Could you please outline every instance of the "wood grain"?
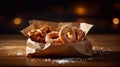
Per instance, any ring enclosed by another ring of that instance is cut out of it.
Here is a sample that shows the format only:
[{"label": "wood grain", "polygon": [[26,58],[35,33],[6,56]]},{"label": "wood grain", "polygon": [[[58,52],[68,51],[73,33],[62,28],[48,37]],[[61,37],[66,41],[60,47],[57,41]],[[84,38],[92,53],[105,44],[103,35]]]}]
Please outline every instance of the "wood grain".
[{"label": "wood grain", "polygon": [[[107,35],[109,34],[90,34],[92,35],[87,35],[86,38],[91,42],[93,46],[93,50],[95,51],[99,51],[103,52],[101,53],[103,54],[97,53],[99,54],[95,53],[96,54],[92,57],[88,58],[81,58],[81,59],[79,58],[71,60],[69,59],[67,57],[67,60],[69,60],[69,62],[67,61],[66,63],[59,63],[56,61],[64,61],[62,60],[66,61],[63,59],[66,59],[66,58],[59,59],[39,58],[26,58],[25,55],[25,46],[27,38],[23,37],[25,36],[19,35],[0,35],[0,66],[57,66],[55,65],[60,66],[111,66],[120,65],[119,63],[120,61],[120,57],[119,59],[120,53],[120,35],[111,34]],[[118,52],[116,53],[106,53],[101,51],[107,51]],[[113,56],[110,55],[114,54],[113,55]]]}]

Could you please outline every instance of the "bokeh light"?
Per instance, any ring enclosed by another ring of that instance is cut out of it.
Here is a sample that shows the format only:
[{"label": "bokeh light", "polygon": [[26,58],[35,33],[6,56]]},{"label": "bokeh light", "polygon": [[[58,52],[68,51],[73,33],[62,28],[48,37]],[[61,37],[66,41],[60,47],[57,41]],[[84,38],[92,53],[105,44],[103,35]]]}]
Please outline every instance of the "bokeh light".
[{"label": "bokeh light", "polygon": [[118,25],[119,23],[119,19],[117,18],[113,18],[113,24]]},{"label": "bokeh light", "polygon": [[16,25],[20,25],[22,23],[22,19],[20,18],[14,18],[13,23]]},{"label": "bokeh light", "polygon": [[88,12],[87,11],[85,7],[77,6],[75,9],[75,13],[78,15],[84,15]]}]

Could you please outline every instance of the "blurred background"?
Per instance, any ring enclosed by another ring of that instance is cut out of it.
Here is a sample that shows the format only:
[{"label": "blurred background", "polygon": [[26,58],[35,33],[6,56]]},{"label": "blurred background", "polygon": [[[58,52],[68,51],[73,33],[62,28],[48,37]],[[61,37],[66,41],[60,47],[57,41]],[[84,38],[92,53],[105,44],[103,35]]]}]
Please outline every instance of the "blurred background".
[{"label": "blurred background", "polygon": [[94,27],[90,30],[89,34],[120,34],[120,0],[0,0],[0,34],[21,34],[20,31],[21,30],[29,25],[28,22],[28,21],[33,19],[49,21],[53,21],[57,22],[61,21],[68,22],[70,21],[75,22],[80,22],[78,23],[84,22],[94,24]]}]

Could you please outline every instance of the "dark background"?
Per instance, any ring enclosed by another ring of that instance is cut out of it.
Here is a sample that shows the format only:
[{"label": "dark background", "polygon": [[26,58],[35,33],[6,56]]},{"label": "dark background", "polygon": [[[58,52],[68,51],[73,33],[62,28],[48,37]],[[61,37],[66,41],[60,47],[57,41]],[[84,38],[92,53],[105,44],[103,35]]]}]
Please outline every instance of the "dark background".
[{"label": "dark background", "polygon": [[[29,25],[28,22],[30,20],[35,19],[39,20],[54,21],[61,21],[68,22],[66,21],[80,22],[84,22],[94,24],[94,26],[90,31],[89,33],[92,34],[120,34],[120,30],[119,32],[120,27],[120,23],[118,24],[113,24],[113,18],[117,18],[120,19],[120,1],[118,0],[0,0],[0,34],[21,34],[20,31],[21,30],[27,26]],[[15,18],[20,18],[21,20],[21,24],[17,25],[13,23]],[[84,8],[83,13],[83,14],[75,12],[75,10],[78,8],[76,7],[80,8]]]}]

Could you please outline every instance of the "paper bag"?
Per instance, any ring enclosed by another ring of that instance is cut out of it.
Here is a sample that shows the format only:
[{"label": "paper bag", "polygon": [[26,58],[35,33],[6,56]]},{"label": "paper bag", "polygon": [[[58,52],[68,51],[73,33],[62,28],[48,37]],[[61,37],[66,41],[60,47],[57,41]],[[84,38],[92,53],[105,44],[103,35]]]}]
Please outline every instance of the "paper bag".
[{"label": "paper bag", "polygon": [[[29,38],[28,39],[26,43],[26,56],[29,57],[74,57],[78,56],[76,57],[83,56],[92,56],[92,47],[91,43],[86,39],[84,37],[82,41],[75,42],[64,44],[55,44],[49,43],[43,44],[45,43],[40,43],[33,41]],[[47,25],[51,25],[55,28],[60,27],[63,25],[67,25],[66,24],[71,26],[75,26],[78,27],[85,32],[85,34],[86,36],[88,32],[92,27],[93,25],[85,23],[79,23],[71,22],[73,23],[69,22],[61,22],[63,23],[59,22],[55,22],[43,21],[36,20],[32,20],[28,23],[30,23],[30,26],[27,27],[20,32],[22,32],[24,36],[29,37],[27,36],[27,32],[29,32],[31,30],[37,29],[42,27],[40,26]]]}]

